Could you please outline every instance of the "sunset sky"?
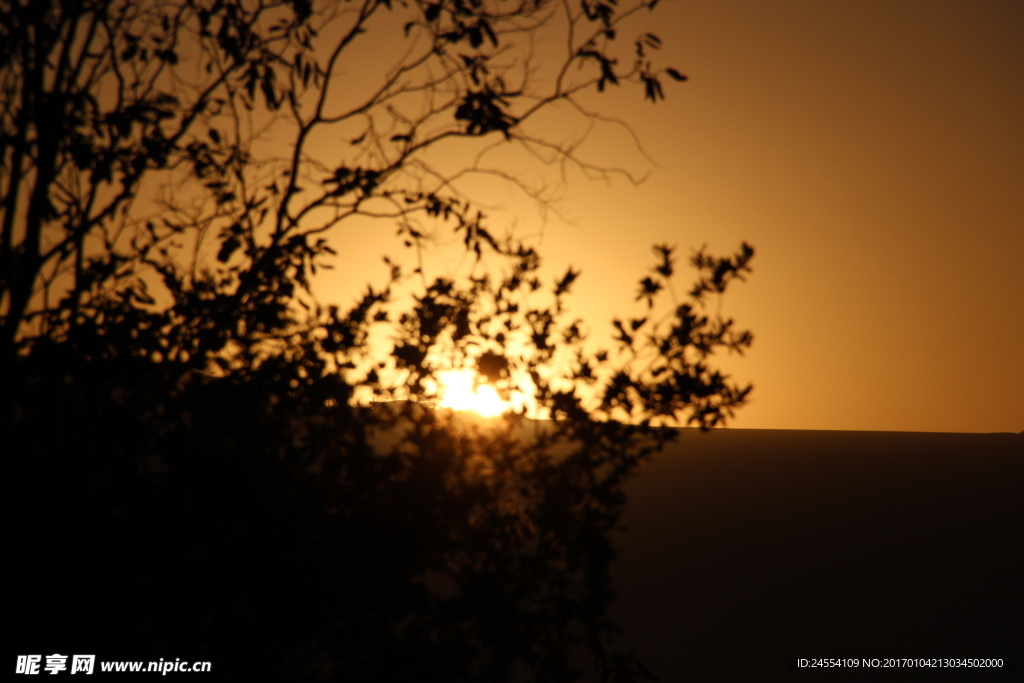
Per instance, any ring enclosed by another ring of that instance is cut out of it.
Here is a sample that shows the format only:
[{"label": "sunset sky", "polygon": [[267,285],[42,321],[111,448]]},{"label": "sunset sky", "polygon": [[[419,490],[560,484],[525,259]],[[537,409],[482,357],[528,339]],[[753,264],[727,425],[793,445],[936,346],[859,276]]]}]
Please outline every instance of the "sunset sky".
[{"label": "sunset sky", "polygon": [[[1020,431],[1024,426],[1024,6],[1015,2],[884,2],[828,3],[806,2],[667,2],[664,34],[670,59],[692,78],[662,106],[639,109],[636,127],[661,167],[639,191],[623,187],[612,193],[573,185],[578,228],[601,234],[583,266],[585,274],[607,272],[600,264],[630,253],[638,264],[647,256],[643,242],[664,239],[688,247],[706,242],[712,249],[727,250],[745,238],[758,249],[754,278],[726,299],[726,310],[755,331],[756,344],[746,360],[734,365],[735,376],[753,380],[756,394],[734,426],[770,428],[947,431]],[[604,277],[590,277],[580,286],[597,299],[617,297]]]},{"label": "sunset sky", "polygon": [[[599,154],[649,178],[637,188],[621,178],[605,183],[570,173],[561,198],[544,228],[541,249],[554,274],[570,264],[583,270],[571,304],[599,338],[610,333],[611,314],[632,314],[637,281],[652,263],[651,244],[677,244],[681,257],[705,243],[712,253],[730,253],[745,239],[757,249],[752,278],[726,295],[721,311],[755,333],[755,345],[747,357],[722,361],[735,378],[755,384],[752,400],[730,426],[752,428],[983,432],[1024,430],[1024,264],[1024,5],[1017,2],[674,2],[659,4],[655,30],[666,45],[658,59],[690,77],[686,84],[666,83],[667,100],[652,106],[634,91],[591,99],[601,112],[628,121],[658,168],[647,164],[624,135],[595,138]],[[531,211],[512,205],[519,229],[530,233]],[[376,243],[361,238],[352,247],[373,249]],[[687,285],[689,274],[680,269],[679,286]]]}]

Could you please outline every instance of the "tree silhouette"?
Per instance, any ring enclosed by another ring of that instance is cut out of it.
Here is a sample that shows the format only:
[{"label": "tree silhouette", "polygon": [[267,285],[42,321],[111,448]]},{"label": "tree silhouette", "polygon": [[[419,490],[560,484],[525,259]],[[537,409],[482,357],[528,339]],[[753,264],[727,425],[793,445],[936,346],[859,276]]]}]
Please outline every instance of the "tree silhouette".
[{"label": "tree silhouette", "polygon": [[[674,249],[658,245],[655,265],[639,286],[640,315],[617,321],[612,351],[588,352],[581,320],[568,320],[565,302],[578,271],[544,286],[537,251],[519,239],[498,236],[458,183],[470,174],[497,176],[541,202],[544,190],[483,159],[490,150],[517,145],[544,163],[571,164],[589,174],[608,174],[536,124],[542,112],[561,107],[591,123],[603,121],[579,102],[579,92],[632,83],[652,102],[664,97],[659,77],[686,80],[677,70],[654,66],[659,37],[644,32],[623,47],[618,34],[655,4],[454,1],[276,2],[250,0],[92,1],[0,0],[0,307],[5,441],[18,446],[8,453],[8,500],[20,592],[8,611],[19,623],[21,651],[99,648],[102,656],[208,659],[222,670],[262,672],[280,678],[357,680],[401,676],[413,680],[632,680],[647,673],[640,662],[613,649],[605,609],[614,596],[607,571],[615,555],[607,537],[622,511],[624,480],[683,423],[712,427],[730,416],[749,394],[709,364],[715,351],[746,349],[752,336],[704,310],[704,302],[750,271],[751,247],[724,259],[695,252],[696,284],[682,299],[673,291]],[[349,311],[319,304],[310,289],[317,268],[350,258],[340,227],[370,220],[392,226],[409,253],[423,255],[437,230],[453,230],[477,264],[464,280],[437,278],[389,259],[390,284],[368,290]],[[541,423],[518,411],[487,422],[424,407],[437,398],[436,372],[464,365],[506,397],[528,381]],[[452,172],[437,154],[462,140],[478,144],[475,159]],[[538,53],[538,36],[560,35],[560,61]],[[380,326],[391,331],[388,351],[370,337]],[[405,400],[367,407],[361,395]],[[418,287],[409,305],[395,294],[403,286]],[[345,62],[362,47],[375,61]]]}]

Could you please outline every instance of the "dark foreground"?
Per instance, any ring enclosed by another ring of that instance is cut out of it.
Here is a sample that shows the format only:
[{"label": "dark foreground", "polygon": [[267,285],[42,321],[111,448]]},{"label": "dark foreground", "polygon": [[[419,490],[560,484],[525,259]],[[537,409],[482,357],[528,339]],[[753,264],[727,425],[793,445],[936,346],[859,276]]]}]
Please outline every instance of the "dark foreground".
[{"label": "dark foreground", "polygon": [[654,459],[627,488],[626,532],[616,539],[622,552],[614,571],[619,599],[611,614],[624,628],[621,643],[639,656],[663,681],[766,680],[989,680],[994,671],[966,670],[825,670],[797,669],[797,658],[833,657],[884,658],[1003,658],[1008,668],[995,678],[1010,679],[1024,672],[1024,534],[1024,435],[741,430],[720,430],[705,434],[686,432],[674,448]]},{"label": "dark foreground", "polygon": [[[94,437],[62,450],[38,446],[34,455],[11,458],[17,476],[8,476],[7,582],[3,604],[6,674],[19,655],[96,654],[101,661],[176,658],[211,661],[215,669],[195,680],[481,681],[534,679],[476,666],[501,647],[529,652],[534,640],[555,642],[580,609],[603,608],[604,601],[570,600],[584,584],[603,597],[606,575],[604,527],[575,520],[565,503],[573,490],[557,477],[546,484],[552,500],[534,513],[546,543],[532,545],[533,527],[465,526],[442,477],[456,457],[440,442],[406,482],[349,471],[341,500],[361,502],[340,514],[324,513],[338,484],[307,485],[260,444],[280,426],[247,421],[248,411],[196,411],[219,419],[202,427],[203,440],[172,432],[158,443],[171,469],[83,444],[117,445],[132,457],[151,429],[127,429],[117,412],[104,409]],[[618,641],[665,681],[879,680],[1020,680],[1022,669],[1022,549],[1024,436],[720,430],[705,434],[686,430],[678,443],[646,464],[626,488],[624,526],[611,540],[622,552],[610,570],[619,596],[609,616],[625,629]],[[863,669],[864,658],[971,658],[1003,658],[1002,670]],[[432,581],[440,560],[482,548],[480,570],[463,569],[461,585]],[[799,669],[797,662],[827,657],[856,659],[857,669]],[[599,559],[585,584],[571,582],[586,551]],[[567,680],[558,657],[537,665],[553,683]],[[343,463],[382,463],[353,451]],[[577,563],[558,570],[559,551]],[[111,677],[147,678],[125,672]]]}]

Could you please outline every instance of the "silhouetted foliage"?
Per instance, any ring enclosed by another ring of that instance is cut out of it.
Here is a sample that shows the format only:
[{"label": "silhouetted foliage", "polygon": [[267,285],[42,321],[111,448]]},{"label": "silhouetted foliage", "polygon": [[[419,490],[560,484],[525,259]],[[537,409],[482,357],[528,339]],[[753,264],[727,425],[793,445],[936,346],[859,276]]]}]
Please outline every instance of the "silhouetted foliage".
[{"label": "silhouetted foliage", "polygon": [[[631,65],[621,69],[613,48],[621,21],[653,2],[622,9],[614,3],[464,2],[173,0],[168,2],[0,0],[0,277],[4,435],[12,538],[20,551],[12,566],[20,592],[10,613],[21,622],[22,651],[99,648],[110,658],[187,657],[284,678],[336,680],[565,681],[598,674],[603,680],[632,680],[646,673],[640,663],[610,647],[610,532],[622,512],[624,480],[673,434],[660,424],[719,425],[749,394],[708,364],[715,351],[746,349],[751,335],[704,311],[706,301],[750,270],[751,248],[722,259],[698,251],[691,260],[700,277],[684,301],[674,298],[674,249],[656,246],[657,264],[640,283],[644,313],[616,323],[615,349],[590,353],[580,321],[566,321],[565,299],[579,273],[571,268],[549,289],[540,281],[538,252],[520,241],[493,235],[480,212],[453,188],[454,174],[433,168],[425,152],[456,138],[495,138],[602,173],[526,127],[537,112],[565,102],[589,116],[573,97],[583,89],[633,81],[651,101],[665,97],[648,53],[662,41],[648,32],[635,41]],[[413,252],[427,248],[426,223],[453,229],[482,268],[463,281],[409,274],[389,258],[390,283],[367,292],[347,311],[317,303],[309,288],[316,269],[347,258],[338,225],[367,217],[388,221]],[[430,407],[438,369],[469,366],[506,397],[528,379],[546,421],[529,420],[521,410],[487,422]],[[396,62],[356,105],[339,109],[341,60],[364,33],[385,32],[388,18],[398,23]],[[530,35],[552,26],[568,33],[570,50],[549,81],[532,82]],[[392,329],[390,354],[369,343],[375,325]],[[394,293],[410,281],[422,283],[410,307]],[[403,401],[365,406],[359,392]],[[266,146],[267,131],[289,134],[282,147]],[[468,168],[496,174],[532,190],[500,169]],[[586,68],[572,81],[568,66]]]}]

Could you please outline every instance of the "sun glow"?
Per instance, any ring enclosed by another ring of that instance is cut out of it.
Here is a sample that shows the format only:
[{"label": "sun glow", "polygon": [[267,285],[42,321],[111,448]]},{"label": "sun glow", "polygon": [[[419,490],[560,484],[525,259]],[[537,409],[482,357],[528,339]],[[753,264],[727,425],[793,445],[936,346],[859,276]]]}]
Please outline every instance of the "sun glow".
[{"label": "sun glow", "polygon": [[494,388],[485,384],[481,384],[474,389],[474,373],[470,370],[446,370],[436,374],[441,385],[442,397],[439,406],[458,410],[470,410],[486,417],[497,416],[511,408],[509,403],[501,399]]}]

